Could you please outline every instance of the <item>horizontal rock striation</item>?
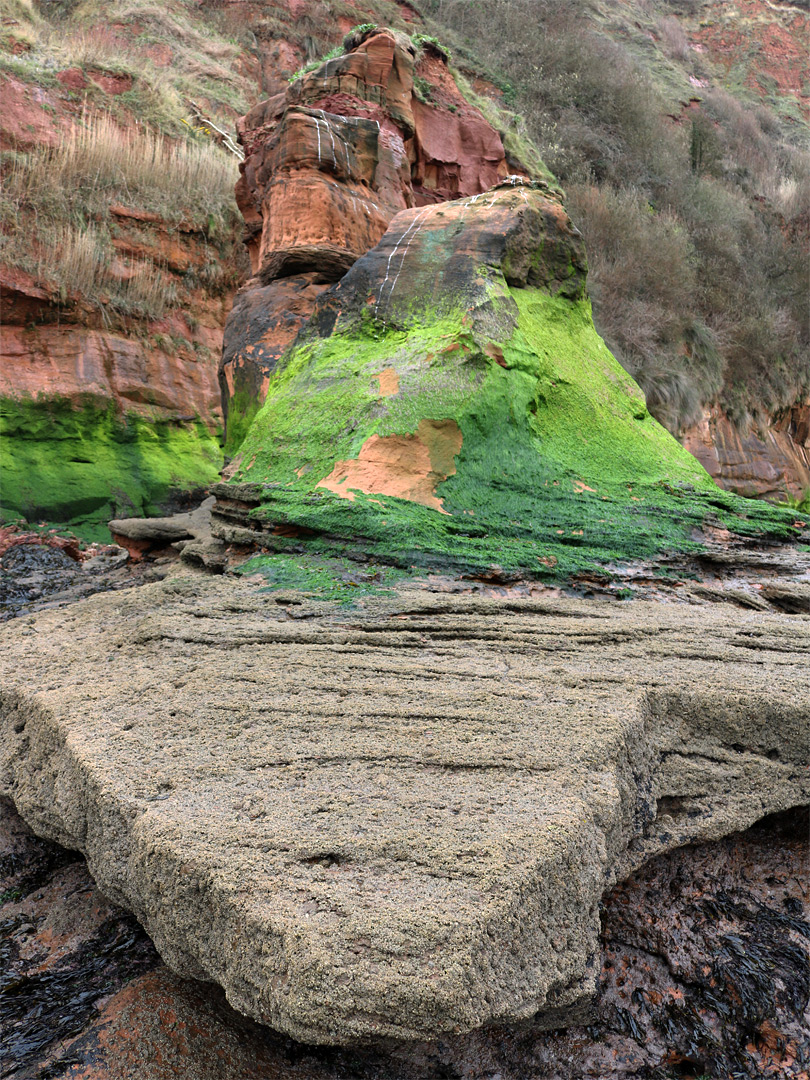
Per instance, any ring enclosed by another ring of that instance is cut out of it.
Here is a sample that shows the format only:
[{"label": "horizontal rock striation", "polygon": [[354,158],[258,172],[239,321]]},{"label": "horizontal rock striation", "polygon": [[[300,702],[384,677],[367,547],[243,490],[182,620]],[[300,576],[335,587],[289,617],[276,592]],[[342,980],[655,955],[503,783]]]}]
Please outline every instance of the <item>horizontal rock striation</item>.
[{"label": "horizontal rock striation", "polygon": [[173,580],[47,612],[3,634],[0,721],[0,787],[37,833],[84,852],[104,894],[135,912],[170,965],[184,975],[220,982],[234,1007],[301,1040],[335,1044],[428,1038],[536,1016],[553,1028],[583,1016],[598,974],[599,902],[604,890],[656,852],[744,828],[765,814],[807,803],[810,620],[727,608],[519,600],[502,601],[405,593],[349,611],[223,579]]}]

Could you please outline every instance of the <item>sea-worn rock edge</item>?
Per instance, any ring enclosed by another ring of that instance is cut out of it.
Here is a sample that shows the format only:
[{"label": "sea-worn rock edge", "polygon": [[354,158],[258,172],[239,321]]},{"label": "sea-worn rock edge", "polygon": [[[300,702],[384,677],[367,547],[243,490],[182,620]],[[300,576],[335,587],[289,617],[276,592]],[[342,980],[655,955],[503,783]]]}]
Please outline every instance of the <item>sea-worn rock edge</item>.
[{"label": "sea-worn rock edge", "polygon": [[36,832],[83,852],[105,894],[135,912],[168,963],[182,974],[220,982],[236,1009],[306,1042],[345,1043],[428,1038],[536,1015],[556,1027],[583,1016],[596,979],[599,900],[606,888],[658,851],[743,829],[765,814],[807,803],[810,618],[711,607],[486,599],[403,593],[348,611],[226,580],[177,579],[39,614],[3,632],[0,714],[0,787]]}]

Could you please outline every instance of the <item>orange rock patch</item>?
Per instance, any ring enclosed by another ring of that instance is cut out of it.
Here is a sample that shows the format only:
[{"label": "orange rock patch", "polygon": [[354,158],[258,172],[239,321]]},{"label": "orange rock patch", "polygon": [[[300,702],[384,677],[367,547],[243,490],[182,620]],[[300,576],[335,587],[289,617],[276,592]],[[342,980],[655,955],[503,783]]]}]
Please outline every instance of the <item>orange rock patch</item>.
[{"label": "orange rock patch", "polygon": [[399,390],[399,377],[397,371],[392,366],[385,369],[375,376],[379,382],[379,389],[380,397],[388,397],[397,394]]},{"label": "orange rock patch", "polygon": [[456,472],[455,458],[462,446],[462,434],[455,421],[423,419],[414,434],[370,437],[363,445],[357,458],[337,462],[330,474],[318,483],[317,487],[325,488],[352,502],[358,493],[388,495],[415,502],[447,514],[435,492],[437,484]]}]

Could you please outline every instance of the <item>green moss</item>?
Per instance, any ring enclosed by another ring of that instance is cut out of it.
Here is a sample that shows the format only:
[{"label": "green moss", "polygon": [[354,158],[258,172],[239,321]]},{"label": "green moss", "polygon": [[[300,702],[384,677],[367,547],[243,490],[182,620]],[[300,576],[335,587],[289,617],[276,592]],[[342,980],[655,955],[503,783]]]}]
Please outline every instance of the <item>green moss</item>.
[{"label": "green moss", "polygon": [[231,457],[238,451],[252,423],[260,408],[260,404],[254,391],[244,387],[237,387],[232,396],[228,399],[227,410],[226,436],[224,450],[226,456]]},{"label": "green moss", "polygon": [[[402,566],[449,568],[479,574],[496,565],[504,571],[554,579],[597,570],[613,562],[697,549],[696,532],[708,517],[746,535],[795,536],[790,513],[720,492],[702,467],[648,414],[641,391],[612,356],[593,328],[589,303],[530,289],[511,289],[505,296],[491,289],[487,326],[516,324],[495,360],[467,311],[451,312],[432,321],[426,312],[406,330],[391,330],[368,316],[360,329],[299,345],[271,380],[266,401],[244,439],[239,480],[266,483],[266,495],[256,516],[313,530],[306,549],[314,553],[361,553]],[[358,493],[352,502],[318,486],[340,460],[356,458],[369,437],[414,433],[422,419],[455,420],[464,437],[454,473],[435,488],[447,514],[399,498]],[[392,366],[398,373],[400,392],[380,401],[377,374]],[[294,542],[278,539],[279,549]]]},{"label": "green moss", "polygon": [[382,595],[392,592],[392,586],[405,577],[404,572],[390,566],[371,563],[360,566],[352,560],[326,557],[314,558],[280,554],[255,556],[238,568],[238,573],[247,576],[259,574],[268,582],[268,590],[293,589],[310,595],[313,599],[337,602],[341,607],[354,606],[365,597]]},{"label": "green moss", "polygon": [[200,422],[173,423],[131,415],[121,417],[111,408],[90,397],[78,409],[62,398],[27,400],[0,399],[0,434],[3,446],[0,473],[0,512],[5,519],[21,516],[32,521],[66,522],[84,538],[110,538],[103,524],[116,514],[152,514],[173,488],[203,486],[216,481],[222,457],[216,437]]}]

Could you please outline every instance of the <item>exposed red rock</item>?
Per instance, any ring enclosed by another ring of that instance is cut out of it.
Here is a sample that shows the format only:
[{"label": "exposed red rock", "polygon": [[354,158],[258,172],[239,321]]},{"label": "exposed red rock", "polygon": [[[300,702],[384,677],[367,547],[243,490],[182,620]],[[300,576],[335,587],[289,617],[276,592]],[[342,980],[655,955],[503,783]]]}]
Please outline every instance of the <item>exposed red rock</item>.
[{"label": "exposed red rock", "polygon": [[10,149],[23,150],[39,145],[56,146],[65,133],[57,119],[55,95],[45,89],[25,83],[11,76],[0,76],[0,97],[3,103],[0,125],[0,150]]},{"label": "exposed red rock", "polygon": [[[16,400],[63,396],[77,405],[94,396],[102,409],[112,402],[118,411],[165,419],[201,418],[212,432],[221,426],[221,404],[216,372],[228,296],[210,296],[203,287],[182,284],[185,303],[158,320],[141,321],[139,335],[131,333],[133,320],[111,320],[100,304],[88,304],[80,292],[60,295],[54,286],[17,267],[0,266],[0,317],[4,326],[0,351],[0,395]],[[211,246],[201,226],[189,223],[169,224],[158,213],[115,204],[110,209],[117,223],[112,243],[119,256],[108,266],[110,277],[124,281],[136,275],[144,265],[158,267],[169,289],[179,275],[202,272],[211,258]],[[26,149],[57,146],[64,139],[80,114],[81,104],[57,88],[48,91],[10,77],[0,79],[3,110],[0,119],[0,148]],[[59,83],[68,91],[82,89],[88,81],[77,67],[59,73]],[[132,83],[131,77],[110,76],[114,83],[105,84],[108,73],[90,72],[93,79],[111,93],[119,93]],[[36,250],[37,236],[32,233],[32,245]]]},{"label": "exposed red rock", "polygon": [[[404,209],[479,194],[503,178],[508,170],[499,133],[461,95],[442,55],[430,49],[416,62],[416,49],[407,37],[388,30],[374,30],[346,39],[347,52],[296,79],[284,92],[259,104],[237,124],[246,155],[236,195],[244,217],[254,277],[243,289],[227,325],[220,377],[231,442],[263,400],[266,380],[279,356],[310,313],[322,285],[338,280],[358,258],[378,243],[394,215]],[[431,103],[418,99],[414,79],[430,86]]]},{"label": "exposed red rock", "polygon": [[202,417],[215,425],[219,411],[219,390],[213,365],[200,362],[193,350],[174,350],[171,354],[137,337],[79,326],[49,325],[32,327],[8,324],[4,327],[0,374],[0,395],[16,398],[36,398],[41,395],[65,398],[79,405],[90,395],[114,403],[121,411],[174,419]]},{"label": "exposed red rock", "polygon": [[692,36],[695,43],[710,53],[713,60],[729,71],[733,69],[745,75],[746,84],[758,94],[771,94],[774,84],[782,95],[795,101],[805,118],[810,118],[810,97],[807,89],[810,84],[810,24],[807,11],[790,2],[780,3],[764,0],[714,0],[709,18],[704,18]]},{"label": "exposed red rock", "polygon": [[85,89],[87,85],[87,81],[84,74],[80,68],[69,68],[57,74],[57,78],[62,85],[71,90],[78,90]]},{"label": "exposed red rock", "polygon": [[810,489],[810,401],[794,406],[772,420],[769,424],[742,431],[719,409],[709,410],[701,421],[682,435],[681,442],[703,465],[720,486],[748,497],[782,499],[787,495],[800,497]]}]

